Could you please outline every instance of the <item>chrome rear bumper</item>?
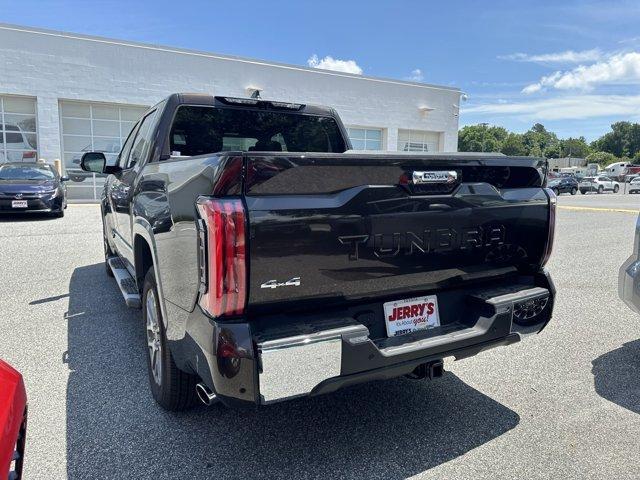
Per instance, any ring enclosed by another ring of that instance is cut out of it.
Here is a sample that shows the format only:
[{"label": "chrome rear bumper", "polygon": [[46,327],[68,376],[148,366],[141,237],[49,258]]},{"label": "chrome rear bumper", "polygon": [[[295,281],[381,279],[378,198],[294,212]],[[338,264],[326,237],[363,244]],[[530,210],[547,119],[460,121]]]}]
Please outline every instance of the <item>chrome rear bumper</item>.
[{"label": "chrome rear bumper", "polygon": [[[337,327],[335,321],[330,322],[330,327],[320,328],[312,333],[301,333],[281,338],[258,339],[257,343],[259,403],[268,404],[297,397],[331,392],[339,385],[348,385],[371,379],[389,378],[409,373],[420,364],[447,357],[463,358],[474,355],[486,349],[518,342],[528,335],[538,333],[551,318],[554,288],[550,283],[549,288],[523,286],[476,292],[470,299],[478,316],[475,323],[456,323],[399,337],[372,339],[368,328],[353,318],[336,319],[345,324]],[[516,316],[540,301],[540,311],[527,321],[516,320]]]},{"label": "chrome rear bumper", "polygon": [[341,372],[342,356],[342,340],[359,336],[366,338],[368,331],[363,325],[350,325],[345,327],[331,329],[307,335],[301,335],[268,341],[258,344],[258,350],[262,372],[259,375],[259,386],[262,403],[266,404],[309,394],[315,386],[330,378],[339,376]]},{"label": "chrome rear bumper", "polygon": [[637,313],[640,313],[640,262],[635,254],[625,262],[621,267],[619,271],[619,282],[618,284],[619,296],[628,307]]}]

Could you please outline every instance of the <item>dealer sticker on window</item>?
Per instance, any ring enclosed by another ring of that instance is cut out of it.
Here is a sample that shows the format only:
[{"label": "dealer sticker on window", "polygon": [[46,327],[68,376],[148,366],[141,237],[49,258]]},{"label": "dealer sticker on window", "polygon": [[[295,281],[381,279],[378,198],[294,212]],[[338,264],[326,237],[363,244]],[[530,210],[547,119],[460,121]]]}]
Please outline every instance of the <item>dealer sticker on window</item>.
[{"label": "dealer sticker on window", "polygon": [[387,335],[391,337],[405,334],[416,331],[435,327],[440,325],[437,301],[437,296],[427,296],[389,302],[383,305],[384,310]]}]

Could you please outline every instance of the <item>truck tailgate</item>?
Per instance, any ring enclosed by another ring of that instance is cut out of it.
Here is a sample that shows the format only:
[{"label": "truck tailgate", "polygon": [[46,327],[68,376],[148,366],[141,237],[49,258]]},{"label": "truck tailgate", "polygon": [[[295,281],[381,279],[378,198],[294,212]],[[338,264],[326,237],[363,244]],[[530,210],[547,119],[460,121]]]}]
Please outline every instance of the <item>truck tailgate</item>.
[{"label": "truck tailgate", "polygon": [[302,309],[321,300],[326,305],[372,299],[380,300],[406,298],[415,293],[454,287],[466,283],[508,275],[518,270],[533,269],[542,262],[549,233],[549,199],[543,188],[547,161],[540,159],[497,156],[458,155],[328,154],[295,155],[246,153],[245,158],[245,196],[249,227],[249,312]]}]

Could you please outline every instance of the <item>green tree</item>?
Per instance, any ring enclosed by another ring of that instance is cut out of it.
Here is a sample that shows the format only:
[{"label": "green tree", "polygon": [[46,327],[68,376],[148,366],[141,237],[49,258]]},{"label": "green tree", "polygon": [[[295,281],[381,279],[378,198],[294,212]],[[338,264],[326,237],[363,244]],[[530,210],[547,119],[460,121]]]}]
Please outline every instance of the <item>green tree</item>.
[{"label": "green tree", "polygon": [[[529,151],[528,149],[527,155],[535,157],[543,157],[544,153],[538,145],[534,145]],[[524,144],[524,140],[523,138],[523,142]]]},{"label": "green tree", "polygon": [[[563,143],[564,142],[560,141],[548,147],[544,150],[543,155],[547,158],[559,158],[563,157]],[[535,146],[538,148],[540,147]]]},{"label": "green tree", "polygon": [[640,124],[634,122],[630,127],[628,132],[627,145],[628,155],[631,157],[635,157],[640,151]]},{"label": "green tree", "polygon": [[591,145],[594,151],[601,151],[611,153],[617,157],[621,157],[627,155],[633,155],[637,152],[637,146],[632,146],[636,149],[632,152],[629,150],[631,146],[631,140],[632,132],[636,130],[630,122],[623,121],[621,122],[617,122],[611,125],[612,131],[607,133],[596,140]]},{"label": "green tree", "polygon": [[548,131],[542,123],[536,123],[526,132],[522,134],[511,132],[502,127],[492,126],[486,123],[466,126],[459,131],[459,151],[466,152],[501,152],[508,155],[525,155],[537,157],[557,158],[570,157],[586,158],[592,155],[593,163],[598,163],[604,166],[615,161],[622,161],[618,157],[633,157],[634,161],[640,163],[640,124],[627,122],[616,122],[611,126],[612,130],[589,145],[583,136],[560,139],[554,132]]},{"label": "green tree", "polygon": [[523,134],[523,140],[529,154],[530,156],[532,151],[538,152],[539,150],[544,155],[546,155],[548,150],[552,151],[551,149],[555,148],[558,142],[557,134],[547,131],[543,124],[537,123],[531,127],[531,129]]},{"label": "green tree", "polygon": [[509,133],[503,142],[500,151],[506,155],[512,155],[516,156],[523,155],[521,156],[528,155],[528,150],[525,145],[521,134],[513,133]]},{"label": "green tree", "polygon": [[591,149],[584,137],[575,138],[571,137],[569,138],[560,140],[554,145],[548,148],[545,153],[548,158],[556,158],[573,157],[584,158],[591,153]]},{"label": "green tree", "polygon": [[496,152],[500,151],[502,143],[508,135],[507,129],[501,127],[491,126],[487,124],[479,124],[466,126],[461,129],[459,133],[458,146],[458,150],[462,152]]}]

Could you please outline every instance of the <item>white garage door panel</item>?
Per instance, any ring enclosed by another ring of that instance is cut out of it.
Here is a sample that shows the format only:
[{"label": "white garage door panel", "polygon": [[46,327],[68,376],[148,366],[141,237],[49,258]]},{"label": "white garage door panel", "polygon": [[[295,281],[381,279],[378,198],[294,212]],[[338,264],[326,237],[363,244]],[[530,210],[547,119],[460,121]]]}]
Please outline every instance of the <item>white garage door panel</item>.
[{"label": "white garage door panel", "polygon": [[36,100],[32,98],[22,97],[0,96],[0,163],[8,161],[25,161],[32,162],[37,159],[37,147],[38,142],[36,130]]},{"label": "white garage door panel", "polygon": [[68,184],[69,199],[97,199],[104,179],[84,172],[80,168],[80,159],[83,153],[90,151],[101,151],[105,153],[108,162],[113,163],[116,159],[123,143],[135,123],[146,111],[147,107],[72,101],[60,101],[60,122],[61,126],[64,166],[67,174],[71,180]]},{"label": "white garage door panel", "polygon": [[436,152],[439,150],[440,136],[440,132],[425,131],[417,130],[406,130],[400,129],[398,132],[398,143],[397,147],[398,151]]}]

